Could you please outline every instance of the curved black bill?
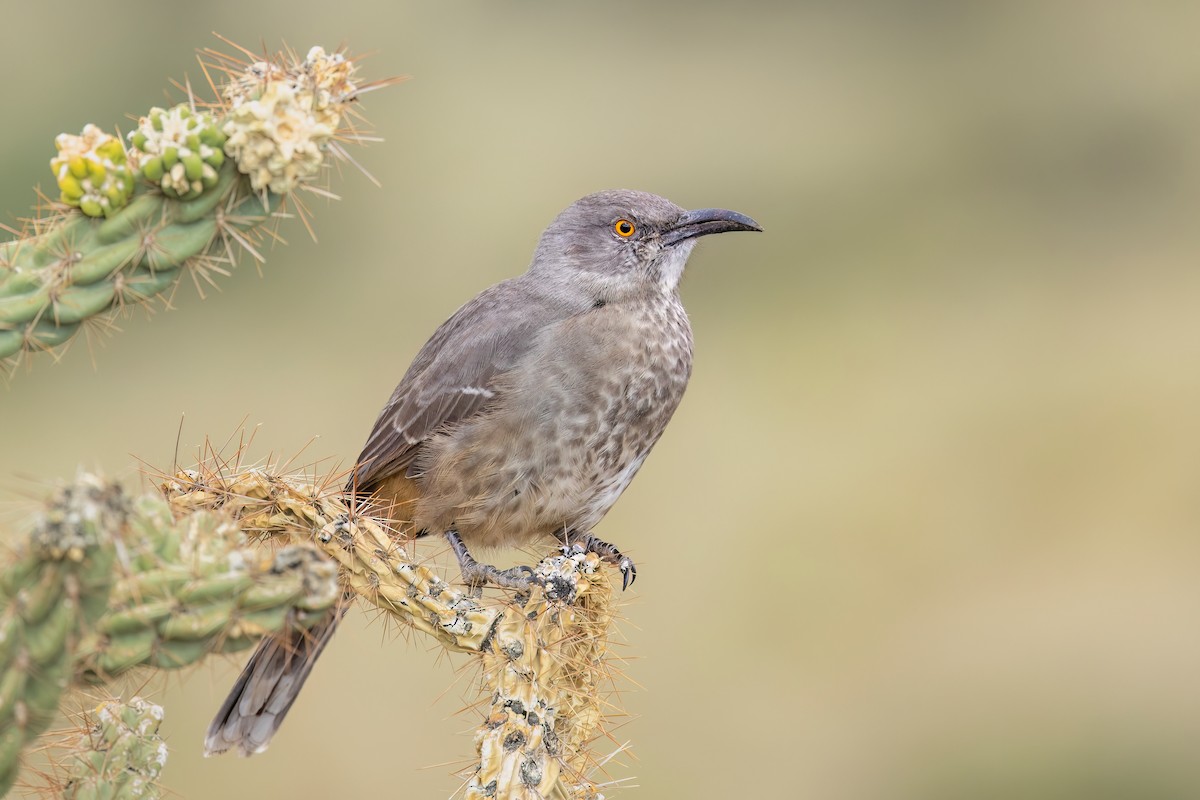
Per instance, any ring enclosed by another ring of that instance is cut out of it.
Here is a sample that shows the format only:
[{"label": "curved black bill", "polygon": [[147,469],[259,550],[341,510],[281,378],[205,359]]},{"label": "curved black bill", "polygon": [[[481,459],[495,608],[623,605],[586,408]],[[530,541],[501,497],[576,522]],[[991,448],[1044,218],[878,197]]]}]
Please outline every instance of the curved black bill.
[{"label": "curved black bill", "polygon": [[761,226],[748,216],[730,210],[712,208],[694,210],[685,212],[674,225],[663,233],[663,238],[667,245],[672,245],[693,238],[710,234],[734,231],[762,231]]}]

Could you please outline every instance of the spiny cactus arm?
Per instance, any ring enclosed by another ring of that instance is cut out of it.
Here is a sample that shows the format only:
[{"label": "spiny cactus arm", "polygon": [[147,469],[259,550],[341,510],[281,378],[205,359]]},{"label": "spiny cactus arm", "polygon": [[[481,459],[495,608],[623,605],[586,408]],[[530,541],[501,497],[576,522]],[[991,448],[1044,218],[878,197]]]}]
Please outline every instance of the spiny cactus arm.
[{"label": "spiny cactus arm", "polygon": [[355,64],[343,55],[314,47],[303,58],[291,52],[253,63],[211,52],[205,69],[227,74],[221,97],[207,110],[199,109],[195,97],[170,109],[153,108],[130,135],[130,148],[92,124],[79,136],[63,134],[55,141],[60,154],[50,162],[62,194],[49,216],[28,222],[26,234],[0,245],[0,366],[10,365],[23,354],[65,345],[83,325],[168,292],[183,274],[191,274],[198,286],[231,269],[241,249],[262,260],[258,244],[286,199],[305,215],[297,190],[317,189],[314,182],[332,158],[347,158],[342,141],[366,141],[348,120],[351,104],[366,91],[396,82],[396,78],[367,84],[355,82]]},{"label": "spiny cactus arm", "polygon": [[176,522],[162,497],[145,496],[135,501],[130,521],[134,545],[127,545],[129,563],[112,590],[106,612],[96,621],[77,649],[75,671],[78,680],[97,684],[139,665],[171,670],[195,664],[211,653],[236,651],[255,645],[260,637],[293,625],[310,626],[340,597],[336,565],[310,544],[292,544],[274,551],[245,546],[245,536],[227,516],[214,512],[193,514]]},{"label": "spiny cactus arm", "polygon": [[72,747],[60,764],[61,796],[67,800],[155,800],[164,794],[158,780],[168,756],[167,745],[157,732],[163,717],[162,707],[135,696],[127,702],[111,701],[101,704],[87,718]]},{"label": "spiny cactus arm", "polygon": [[602,796],[586,777],[597,763],[590,746],[604,723],[603,691],[612,677],[607,665],[608,633],[615,615],[611,584],[596,555],[577,552],[545,558],[536,569],[542,583],[516,599],[475,599],[447,583],[426,566],[411,562],[401,545],[374,519],[350,515],[336,490],[254,469],[230,475],[202,465],[199,469],[178,473],[162,487],[179,517],[214,508],[230,514],[247,533],[314,542],[342,566],[344,582],[366,601],[433,637],[446,648],[481,657],[482,699],[489,707],[476,732],[477,766],[469,772],[466,793],[467,798],[503,797],[518,800],[552,797],[562,800],[593,800]]},{"label": "spiny cactus arm", "polygon": [[204,274],[229,262],[235,243],[251,241],[245,238],[268,221],[271,213],[262,196],[244,193],[235,168],[228,164],[222,171],[222,177],[204,203],[185,204],[160,194],[142,194],[130,205],[103,222],[83,219],[83,224],[64,224],[62,235],[54,230],[47,241],[17,240],[8,244],[9,258],[0,250],[0,276],[7,272],[7,279],[0,279],[0,359],[57,346],[68,341],[88,320],[101,318],[105,313],[145,302],[173,287],[185,269]]},{"label": "spiny cactus arm", "polygon": [[503,797],[525,800],[554,797],[560,800],[596,800],[602,796],[586,777],[597,763],[589,745],[603,724],[602,683],[611,678],[606,662],[609,628],[613,619],[612,589],[595,554],[574,553],[545,558],[536,569],[546,588],[535,588],[523,604],[510,606],[501,617],[490,645],[482,654],[483,687],[491,708],[474,736],[479,763],[469,777],[465,795],[468,800]]},{"label": "spiny cactus arm", "polygon": [[26,545],[0,575],[0,751],[0,796],[7,792],[16,778],[22,748],[46,729],[58,712],[59,703],[72,678],[72,649],[89,624],[102,614],[115,577],[116,549],[130,509],[120,489],[84,475],[75,484],[61,488],[37,520]]},{"label": "spiny cactus arm", "polygon": [[247,546],[246,535],[222,512],[204,511],[176,521],[167,502],[157,494],[128,500],[117,486],[85,474],[59,489],[36,522],[27,543],[0,575],[0,796],[16,779],[21,750],[43,732],[58,713],[61,701],[72,680],[98,683],[138,665],[172,669],[194,664],[210,653],[232,651],[253,646],[261,636],[295,625],[310,625],[340,597],[336,565],[311,544],[293,543],[273,551]]},{"label": "spiny cactus arm", "polygon": [[342,567],[342,580],[361,597],[433,636],[450,650],[479,653],[489,638],[501,611],[489,607],[438,577],[429,567],[411,562],[401,546],[376,521],[365,517],[351,518],[339,495],[299,481],[253,469],[225,478],[212,472],[190,471],[179,473],[162,487],[178,516],[218,508],[236,519],[247,534],[313,542]]}]

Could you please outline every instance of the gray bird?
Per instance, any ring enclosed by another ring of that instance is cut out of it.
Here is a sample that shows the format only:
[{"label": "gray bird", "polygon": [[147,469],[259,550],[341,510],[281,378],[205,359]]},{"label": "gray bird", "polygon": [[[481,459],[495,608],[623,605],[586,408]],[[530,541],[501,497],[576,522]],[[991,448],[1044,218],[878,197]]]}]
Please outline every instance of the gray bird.
[{"label": "gray bird", "polygon": [[[534,573],[527,566],[504,570],[475,561],[467,546],[525,545],[555,536],[565,545],[580,545],[619,567],[626,588],[636,575],[635,566],[616,547],[593,536],[591,532],[632,480],[679,404],[692,370],[692,333],[677,290],[688,258],[700,236],[721,232],[762,230],[749,216],[721,209],[684,210],[664,198],[643,192],[616,190],[587,195],[567,208],[544,231],[527,272],[486,289],[450,317],[423,346],[378,417],[346,490],[359,509],[390,519],[399,536],[445,535],[457,556],[466,584],[526,588]],[[205,742],[208,755],[236,747],[245,755],[265,750],[344,611],[337,609],[309,630],[296,630],[262,641],[210,726]]]}]

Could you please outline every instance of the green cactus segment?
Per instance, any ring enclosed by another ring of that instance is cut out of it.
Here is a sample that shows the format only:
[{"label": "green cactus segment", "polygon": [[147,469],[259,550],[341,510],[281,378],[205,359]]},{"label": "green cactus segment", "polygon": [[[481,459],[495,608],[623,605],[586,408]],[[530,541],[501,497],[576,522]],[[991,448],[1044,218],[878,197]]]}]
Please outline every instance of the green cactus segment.
[{"label": "green cactus segment", "polygon": [[156,107],[140,119],[138,129],[130,133],[129,137],[143,177],[170,197],[178,199],[193,199],[216,185],[220,169],[225,159],[223,147],[227,138],[211,114],[194,111],[185,103],[166,110]]},{"label": "green cactus segment", "polygon": [[63,345],[77,332],[82,323],[119,308],[149,300],[173,287],[186,266],[214,258],[225,263],[233,246],[244,239],[243,233],[263,225],[279,202],[274,196],[248,192],[235,167],[225,163],[215,174],[215,182],[198,197],[181,200],[142,190],[129,204],[103,221],[69,217],[40,235],[0,245],[0,359]]},{"label": "green cactus segment", "polygon": [[339,598],[336,566],[311,546],[292,545],[270,553],[247,547],[244,534],[227,516],[201,512],[173,522],[168,504],[161,498],[138,499],[132,525],[140,533],[138,549],[132,547],[131,570],[114,587],[107,613],[97,621],[92,634],[82,643],[75,674],[83,681],[100,682],[139,665],[171,670],[194,664],[209,654],[246,649],[263,636],[291,625],[310,626]]},{"label": "green cactus segment", "polygon": [[21,749],[47,728],[56,716],[64,693],[73,681],[98,682],[137,666],[171,669],[194,664],[210,653],[233,651],[253,646],[262,636],[293,626],[309,627],[341,597],[336,565],[311,544],[292,544],[270,552],[248,545],[246,534],[226,511],[202,511],[176,519],[167,500],[155,494],[128,501],[118,487],[84,474],[72,485],[60,489],[36,524],[26,545],[0,573],[0,797],[10,788],[16,776]]},{"label": "green cactus segment", "polygon": [[345,105],[356,95],[357,87],[351,81],[356,67],[340,53],[328,54],[320,47],[313,47],[303,61],[284,67],[266,62],[252,64],[225,88],[224,94],[229,106],[223,129],[228,138],[224,149],[248,177],[254,190],[284,194],[316,176],[323,162],[326,150],[338,131]]},{"label": "green cactus segment", "polygon": [[163,717],[162,707],[135,696],[126,703],[115,701],[103,703],[93,712],[85,730],[81,731],[76,744],[63,763],[65,782],[61,796],[69,800],[153,800],[162,796],[163,792],[158,781],[168,756],[167,746],[157,732]]},{"label": "green cactus segment", "polygon": [[0,796],[9,789],[16,777],[21,748],[46,729],[56,716],[59,702],[73,675],[72,651],[83,630],[103,614],[114,579],[116,544],[128,516],[128,504],[118,488],[85,476],[72,485],[60,489],[36,523],[26,546],[0,574],[0,732]]},{"label": "green cactus segment", "polygon": [[126,154],[119,140],[92,124],[87,124],[80,135],[60,134],[54,141],[59,154],[50,162],[61,194],[61,201],[80,210],[89,217],[110,216],[128,203],[134,188],[133,171],[127,161]]}]

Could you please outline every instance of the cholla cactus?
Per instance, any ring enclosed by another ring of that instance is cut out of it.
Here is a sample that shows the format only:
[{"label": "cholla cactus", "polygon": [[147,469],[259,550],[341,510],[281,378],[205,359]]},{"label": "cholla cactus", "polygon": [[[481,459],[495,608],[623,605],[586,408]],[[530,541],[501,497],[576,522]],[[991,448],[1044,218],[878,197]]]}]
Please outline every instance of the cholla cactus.
[{"label": "cholla cactus", "polygon": [[465,794],[467,800],[503,797],[513,800],[539,800],[543,798],[569,798],[573,800],[600,800],[603,796],[584,778],[591,764],[590,742],[601,727],[603,685],[610,677],[607,664],[608,630],[613,618],[612,593],[597,556],[577,551],[545,559],[536,570],[545,588],[535,589],[524,603],[498,620],[491,645],[482,651],[483,677],[490,701],[489,715],[476,732],[478,764],[470,774]]},{"label": "cholla cactus", "polygon": [[60,700],[71,680],[74,668],[71,653],[85,629],[103,613],[114,579],[115,548],[129,513],[128,501],[117,487],[86,477],[57,493],[35,524],[27,545],[0,575],[0,724],[0,796],[5,793],[15,780],[20,749],[44,731],[57,715]]},{"label": "cholla cactus", "polygon": [[162,707],[135,696],[129,702],[111,701],[101,704],[85,720],[85,727],[77,734],[75,744],[64,760],[60,770],[65,778],[61,796],[67,800],[156,800],[164,794],[158,780],[168,756],[167,745],[157,732],[163,717]]},{"label": "cholla cactus", "polygon": [[602,796],[587,776],[598,761],[591,750],[605,722],[605,691],[612,680],[607,636],[615,615],[611,582],[597,556],[577,550],[548,557],[536,568],[540,583],[516,598],[478,598],[443,580],[428,565],[415,563],[382,525],[347,510],[335,479],[314,483],[253,468],[230,474],[211,462],[165,480],[162,494],[127,499],[116,487],[86,475],[58,492],[18,557],[0,577],[0,796],[14,780],[21,750],[49,725],[71,683],[99,684],[133,667],[172,669],[197,664],[209,654],[251,647],[261,636],[290,627],[312,625],[348,591],[432,638],[442,647],[479,659],[481,713],[475,740],[477,763],[467,773],[466,798],[597,800]]},{"label": "cholla cactus", "polygon": [[[445,582],[427,566],[413,562],[383,526],[346,509],[336,479],[315,484],[255,469],[228,474],[213,463],[169,477],[159,494],[129,500],[117,487],[87,475],[57,493],[13,560],[0,568],[0,796],[13,784],[22,750],[49,725],[71,685],[100,683],[135,667],[169,669],[195,664],[210,653],[237,650],[276,630],[312,624],[349,591],[433,638],[443,647],[478,658],[482,707],[475,743],[478,759],[466,774],[468,798],[596,800],[602,797],[588,776],[596,761],[590,748],[604,728],[604,686],[609,680],[607,634],[614,618],[612,587],[596,556],[575,551],[549,557],[537,567],[542,582],[521,596],[482,599]],[[142,302],[170,288],[185,271],[204,278],[231,265],[239,247],[257,256],[256,238],[287,195],[310,186],[329,158],[342,156],[341,141],[358,137],[346,128],[349,104],[365,91],[391,82],[361,84],[350,59],[314,47],[303,59],[290,55],[250,63],[210,52],[208,66],[230,77],[220,101],[207,108],[195,102],[148,112],[131,135],[128,155],[118,140],[89,125],[80,137],[61,136],[54,165],[64,204],[52,216],[31,222],[27,236],[0,245],[0,359],[65,343],[86,322],[130,303]],[[68,765],[65,795],[76,799],[154,797],[165,753],[155,735],[162,709],[134,698],[129,704],[102,706]],[[277,549],[260,548],[263,539],[274,539]]]},{"label": "cholla cactus", "polygon": [[140,665],[170,670],[196,664],[211,653],[232,652],[248,648],[265,634],[293,625],[308,627],[339,598],[336,567],[311,546],[292,545],[273,552],[249,546],[246,535],[228,515],[212,512],[193,514],[175,521],[167,503],[160,497],[146,496],[136,499],[130,521],[134,535],[126,538],[127,565],[108,598],[108,607],[81,642],[75,662],[75,679],[96,684]]},{"label": "cholla cactus", "polygon": [[347,119],[348,105],[366,91],[396,82],[396,78],[367,84],[353,80],[354,64],[340,53],[328,54],[318,46],[303,59],[291,53],[254,63],[206,50],[205,73],[222,72],[229,79],[221,97],[206,108],[195,98],[169,109],[153,108],[131,134],[128,156],[118,139],[89,124],[80,136],[60,135],[52,164],[63,204],[53,215],[29,222],[22,237],[0,244],[0,368],[25,353],[51,349],[68,342],[84,324],[106,320],[106,314],[150,300],[173,287],[181,275],[190,273],[198,288],[218,274],[227,274],[242,249],[261,261],[258,242],[283,203],[290,198],[303,219],[307,212],[296,197],[299,190],[311,188],[331,159],[346,158],[341,142],[363,140]]},{"label": "cholla cactus", "polygon": [[340,597],[336,567],[312,545],[296,543],[273,552],[250,546],[245,531],[227,514],[209,509],[177,519],[164,498],[152,495],[128,500],[118,486],[85,474],[59,489],[35,523],[29,542],[0,574],[0,796],[15,780],[21,749],[43,732],[57,715],[64,692],[74,683],[100,683],[139,665],[171,670],[195,664],[211,653],[232,652],[252,646],[264,635],[292,626],[310,626]]},{"label": "cholla cactus", "polygon": [[478,759],[467,775],[466,798],[600,800],[603,796],[587,776],[597,762],[592,748],[605,722],[605,692],[613,678],[607,638],[616,613],[610,580],[596,555],[577,551],[545,558],[537,568],[540,584],[512,600],[482,601],[439,578],[428,566],[412,562],[402,547],[373,519],[350,515],[338,490],[256,469],[226,475],[220,465],[212,464],[174,475],[162,487],[177,515],[185,516],[216,507],[236,518],[243,529],[267,537],[314,543],[341,566],[343,583],[364,600],[435,639],[444,648],[477,656],[481,669],[480,694],[487,710],[480,719],[475,742]]}]

